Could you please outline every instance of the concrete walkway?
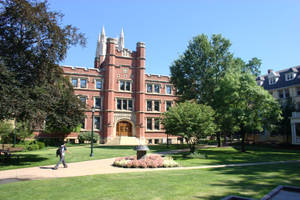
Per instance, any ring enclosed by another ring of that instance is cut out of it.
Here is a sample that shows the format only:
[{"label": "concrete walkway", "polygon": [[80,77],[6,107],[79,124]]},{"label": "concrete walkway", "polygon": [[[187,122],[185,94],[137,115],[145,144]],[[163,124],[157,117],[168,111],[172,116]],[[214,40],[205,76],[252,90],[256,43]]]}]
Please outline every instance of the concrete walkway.
[{"label": "concrete walkway", "polygon": [[265,165],[277,164],[290,163],[300,163],[300,160],[290,161],[261,162],[257,163],[230,164],[222,165],[211,165],[188,167],[164,168],[148,168],[144,169],[140,168],[122,168],[111,166],[116,158],[107,159],[70,163],[68,164],[68,168],[63,168],[61,164],[59,170],[53,170],[53,166],[34,167],[10,170],[0,171],[0,184],[24,180],[33,180],[53,178],[66,177],[82,176],[100,174],[126,173],[135,172],[163,171],[166,170],[186,170],[195,169],[212,168],[235,167],[242,166]]}]

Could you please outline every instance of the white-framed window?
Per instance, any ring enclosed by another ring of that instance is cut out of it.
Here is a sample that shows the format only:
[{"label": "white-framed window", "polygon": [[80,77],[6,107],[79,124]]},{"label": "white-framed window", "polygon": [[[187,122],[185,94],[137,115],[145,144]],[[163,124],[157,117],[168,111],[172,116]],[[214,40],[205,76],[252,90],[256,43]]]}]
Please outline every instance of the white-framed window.
[{"label": "white-framed window", "polygon": [[97,109],[101,109],[102,107],[102,98],[100,97],[94,97],[94,107]]},{"label": "white-framed window", "polygon": [[166,101],[165,103],[166,107],[166,111],[168,111],[172,106],[172,101]]},{"label": "white-framed window", "polygon": [[86,105],[86,103],[87,97],[85,96],[79,96],[79,98],[84,105]]},{"label": "white-framed window", "polygon": [[159,118],[154,118],[154,130],[160,130],[160,122]]},{"label": "white-framed window", "polygon": [[155,111],[159,112],[160,110],[160,106],[161,102],[158,100],[147,100],[146,103],[146,110],[149,111]]},{"label": "white-framed window", "polygon": [[152,118],[147,118],[147,124],[146,122],[147,126],[147,130],[152,130]]},{"label": "white-framed window", "polygon": [[147,92],[148,93],[155,93],[159,94],[161,91],[161,85],[159,84],[148,83],[146,84]]},{"label": "white-framed window", "polygon": [[95,88],[98,89],[103,89],[103,80],[101,79],[96,79],[95,82]]},{"label": "white-framed window", "polygon": [[160,86],[161,88],[160,84],[154,84],[154,93],[160,93]]},{"label": "white-framed window", "polygon": [[158,111],[159,113],[160,109],[160,101],[154,101],[154,111]]},{"label": "white-framed window", "polygon": [[290,73],[286,73],[285,76],[286,81],[289,81],[294,79],[295,77],[295,73],[291,72]]},{"label": "white-framed window", "polygon": [[80,79],[80,88],[87,88],[87,79],[83,78],[84,79]]},{"label": "white-framed window", "polygon": [[149,118],[145,119],[148,121],[146,123],[147,127],[146,126],[147,130],[160,130],[160,119],[158,118]]},{"label": "white-framed window", "polygon": [[116,104],[117,110],[125,110],[132,111],[133,109],[133,103],[132,99],[124,99],[118,98],[117,101],[117,106]]},{"label": "white-framed window", "polygon": [[172,86],[171,85],[167,85],[166,84],[165,89],[166,94],[171,95],[172,93]]},{"label": "white-framed window", "polygon": [[94,129],[100,130],[101,128],[101,121],[99,120],[101,120],[100,116],[94,116]]},{"label": "white-framed window", "polygon": [[276,84],[276,77],[273,77],[269,78],[269,85],[273,85]]},{"label": "white-framed window", "polygon": [[278,90],[278,96],[280,99],[285,98],[286,98],[290,97],[289,88],[284,88],[286,89],[282,89]]},{"label": "white-framed window", "polygon": [[71,78],[71,82],[73,87],[75,88],[78,87],[78,78]]},{"label": "white-framed window", "polygon": [[280,98],[284,98],[284,93],[282,89],[280,90],[278,90],[278,97]]},{"label": "white-framed window", "polygon": [[289,98],[290,97],[289,90],[287,87],[285,90],[284,88],[284,92],[285,98]]},{"label": "white-framed window", "polygon": [[147,107],[147,111],[152,111],[152,100],[147,100],[147,105],[146,103]]},{"label": "white-framed window", "polygon": [[119,86],[120,91],[131,91],[132,86],[131,81],[127,80],[121,80],[120,79],[119,84],[120,88]]},{"label": "white-framed window", "polygon": [[153,84],[147,84],[147,93],[152,93],[153,91]]}]

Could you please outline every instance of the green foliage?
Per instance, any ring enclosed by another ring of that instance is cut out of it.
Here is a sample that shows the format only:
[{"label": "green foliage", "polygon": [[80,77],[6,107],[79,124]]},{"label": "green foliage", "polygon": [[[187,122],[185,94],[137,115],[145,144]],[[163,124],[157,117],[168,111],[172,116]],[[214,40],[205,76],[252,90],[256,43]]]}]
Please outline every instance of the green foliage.
[{"label": "green foliage", "polygon": [[39,138],[38,141],[42,142],[46,145],[44,146],[49,146],[56,147],[62,144],[63,143],[63,139],[61,138]]},{"label": "green foliage", "polygon": [[[54,129],[62,127],[69,130],[75,128],[82,120],[84,107],[75,100],[75,95],[70,97],[72,87],[67,84],[58,63],[65,58],[67,49],[72,45],[80,44],[84,46],[85,40],[83,35],[78,32],[77,28],[68,25],[64,27],[61,26],[62,14],[48,10],[47,2],[41,2],[22,0],[8,0],[4,1],[0,1],[0,59],[0,87],[2,94],[0,97],[0,119],[10,119],[14,118],[18,121],[23,121],[30,122],[31,127],[40,128],[46,119],[50,122],[50,126]],[[62,108],[69,100],[70,106],[66,108]]]},{"label": "green foliage", "polygon": [[4,143],[9,143],[11,142],[8,142],[11,134],[13,133],[13,130],[12,123],[5,121],[0,121],[0,135],[1,141],[4,145]]},{"label": "green foliage", "polygon": [[281,107],[280,107],[282,112],[281,115],[282,118],[276,125],[277,128],[270,134],[284,135],[286,136],[286,140],[287,144],[289,141],[289,136],[291,136],[291,130],[290,117],[292,116],[292,112],[296,112],[296,106],[292,99],[293,98],[289,98],[279,101]]},{"label": "green foliage", "polygon": [[213,99],[213,92],[218,83],[220,78],[223,77],[227,69],[231,66],[232,62],[233,55],[228,51],[231,45],[230,41],[224,38],[220,35],[212,35],[210,41],[206,35],[202,34],[193,38],[189,43],[186,51],[178,59],[174,61],[170,68],[171,74],[171,81],[175,86],[178,92],[177,93],[181,96],[182,100],[186,100],[197,99],[200,103],[212,105],[210,103]]},{"label": "green foliage", "polygon": [[[78,137],[79,143],[84,143],[86,141],[91,142],[92,137],[91,136],[91,132],[81,132]],[[99,140],[99,136],[97,132],[96,134],[94,131],[93,138],[93,142],[95,143]]]},{"label": "green foliage", "polygon": [[20,147],[24,149],[24,151],[34,151],[45,148],[45,143],[35,140],[27,140],[23,142],[16,145],[16,147]]},{"label": "green foliage", "polygon": [[[244,146],[245,133],[252,133],[256,131],[262,132],[264,128],[269,130],[273,129],[275,124],[281,119],[281,111],[278,102],[265,90],[262,87],[258,86],[253,75],[248,72],[243,72],[237,68],[237,69],[228,72],[224,78],[220,81],[220,85],[215,93],[219,102],[216,102],[217,110],[223,115],[219,118],[221,122],[223,131],[228,125],[227,129],[239,131],[242,135],[242,151],[245,151]],[[226,123],[231,121],[231,123]]]},{"label": "green foliage", "polygon": [[185,103],[180,103],[173,107],[168,111],[164,113],[162,119],[162,123],[165,129],[168,134],[180,136],[184,138],[190,146],[191,153],[195,151],[195,146],[199,141],[202,138],[212,134],[217,130],[217,126],[214,122],[214,110],[210,107],[205,105],[199,104],[192,102],[183,102]]}]

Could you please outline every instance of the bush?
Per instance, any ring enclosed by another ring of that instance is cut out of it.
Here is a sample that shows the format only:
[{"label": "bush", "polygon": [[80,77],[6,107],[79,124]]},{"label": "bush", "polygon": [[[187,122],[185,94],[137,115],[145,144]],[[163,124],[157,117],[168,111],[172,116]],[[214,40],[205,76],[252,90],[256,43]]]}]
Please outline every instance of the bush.
[{"label": "bush", "polygon": [[[87,141],[91,142],[91,132],[81,132],[78,137],[79,143],[85,143],[83,142]],[[93,136],[93,142],[96,143],[99,139],[99,135],[96,133],[94,133]]]},{"label": "bush", "polygon": [[56,147],[62,144],[63,143],[63,139],[61,138],[39,138],[38,141],[42,142],[46,145],[44,146],[52,146]]},{"label": "bush", "polygon": [[178,163],[174,161],[172,157],[169,157],[163,158],[159,155],[148,155],[150,156],[146,156],[145,159],[143,159],[137,160],[137,156],[125,157],[118,158],[114,161],[113,165],[115,166],[127,168],[149,168],[168,167],[178,167],[179,165]]},{"label": "bush", "polygon": [[20,147],[24,149],[24,151],[32,151],[41,149],[45,148],[45,143],[39,141],[33,140],[29,141],[26,141],[23,143],[18,144],[17,147]]}]

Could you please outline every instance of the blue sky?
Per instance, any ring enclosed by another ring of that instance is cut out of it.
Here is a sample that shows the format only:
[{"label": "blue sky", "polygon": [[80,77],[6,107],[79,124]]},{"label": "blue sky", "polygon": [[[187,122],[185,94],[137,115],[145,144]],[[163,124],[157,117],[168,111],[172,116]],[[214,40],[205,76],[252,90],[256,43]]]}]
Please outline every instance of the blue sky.
[{"label": "blue sky", "polygon": [[169,75],[169,67],[175,59],[184,52],[189,41],[195,36],[203,33],[209,36],[213,34],[221,34],[232,42],[231,51],[236,57],[240,57],[246,61],[256,56],[263,61],[261,69],[263,75],[270,69],[279,70],[295,66],[300,64],[300,0],[295,0],[47,0],[51,10],[59,11],[64,14],[63,24],[71,24],[79,28],[82,33],[87,37],[87,44],[85,48],[78,46],[70,48],[66,58],[61,64],[66,65],[87,67],[92,69],[96,48],[97,37],[104,25],[108,37],[118,37],[123,27],[125,38],[125,48],[134,50],[138,41],[146,42],[146,73],[153,74]]}]

